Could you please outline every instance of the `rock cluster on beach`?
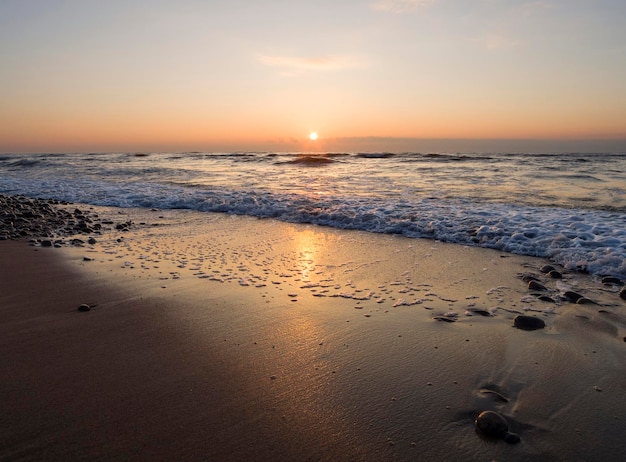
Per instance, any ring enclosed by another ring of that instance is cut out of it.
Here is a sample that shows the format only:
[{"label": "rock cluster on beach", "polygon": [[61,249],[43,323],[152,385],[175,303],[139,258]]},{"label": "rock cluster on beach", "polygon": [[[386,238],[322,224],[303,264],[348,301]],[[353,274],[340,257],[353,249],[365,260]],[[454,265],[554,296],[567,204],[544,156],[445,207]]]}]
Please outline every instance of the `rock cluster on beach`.
[{"label": "rock cluster on beach", "polygon": [[[531,296],[540,301],[556,304],[565,303],[569,303],[581,305],[601,305],[597,301],[582,294],[568,286],[567,282],[563,283],[561,282],[566,275],[561,271],[550,265],[545,265],[539,269],[539,273],[543,273],[543,281],[540,275],[531,273],[523,273],[518,276],[526,283]],[[615,291],[621,299],[626,300],[626,288],[623,287],[624,283],[621,279],[613,276],[605,275],[600,278],[599,282],[606,288],[612,288],[611,291]],[[544,327],[535,319],[529,320],[525,319],[516,320],[515,327],[528,330],[532,330]],[[556,281],[556,287],[552,287],[549,281]]]},{"label": "rock cluster on beach", "polygon": [[[67,241],[64,238],[80,235],[90,236],[88,241],[93,244],[95,240],[92,234],[100,234],[103,229],[103,225],[113,225],[112,221],[102,220],[96,213],[73,207],[71,203],[53,200],[34,199],[21,196],[8,196],[0,195],[0,240],[19,239],[30,239],[44,247],[48,247],[64,245],[81,245],[86,241],[77,238]],[[131,223],[123,223],[124,228],[128,229]]]}]

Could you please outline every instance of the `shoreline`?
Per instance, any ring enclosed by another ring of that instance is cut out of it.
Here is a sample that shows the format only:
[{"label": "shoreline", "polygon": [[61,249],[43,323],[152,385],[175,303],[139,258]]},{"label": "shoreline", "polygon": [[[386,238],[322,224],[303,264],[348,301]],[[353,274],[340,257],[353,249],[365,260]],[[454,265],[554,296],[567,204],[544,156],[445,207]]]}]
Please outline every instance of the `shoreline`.
[{"label": "shoreline", "polygon": [[[104,232],[92,246],[53,248],[30,247],[24,242],[0,242],[2,279],[8,288],[1,297],[2,377],[8,377],[1,394],[7,422],[0,438],[0,459],[46,459],[313,460],[411,460],[416,459],[514,460],[615,459],[626,449],[620,439],[626,418],[624,366],[625,302],[617,295],[618,287],[607,287],[588,275],[565,273],[562,281],[551,280],[538,270],[546,260],[451,244],[241,217],[178,211],[115,210],[93,207],[102,216],[113,213],[120,222],[136,222],[138,226]],[[557,282],[575,288],[597,304],[545,303],[532,296],[519,275],[532,272],[556,295]],[[499,411],[522,440],[514,445],[479,437],[472,423],[481,410]],[[547,328],[530,332],[511,327],[517,312],[542,317]],[[76,311],[81,302],[93,307],[88,313]],[[471,308],[492,314],[483,317]],[[436,321],[439,315],[453,322]]]}]

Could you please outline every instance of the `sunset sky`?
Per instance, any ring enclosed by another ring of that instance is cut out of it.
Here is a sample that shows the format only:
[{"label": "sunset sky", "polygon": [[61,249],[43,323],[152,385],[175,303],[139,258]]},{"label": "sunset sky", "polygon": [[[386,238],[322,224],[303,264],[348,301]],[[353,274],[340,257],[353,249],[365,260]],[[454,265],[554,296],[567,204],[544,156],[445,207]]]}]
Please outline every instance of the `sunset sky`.
[{"label": "sunset sky", "polygon": [[[493,0],[187,0],[0,0],[0,152],[302,150],[521,150],[626,150],[626,2],[622,0],[555,0],[533,1]],[[317,132],[320,139],[310,140],[309,133]]]}]

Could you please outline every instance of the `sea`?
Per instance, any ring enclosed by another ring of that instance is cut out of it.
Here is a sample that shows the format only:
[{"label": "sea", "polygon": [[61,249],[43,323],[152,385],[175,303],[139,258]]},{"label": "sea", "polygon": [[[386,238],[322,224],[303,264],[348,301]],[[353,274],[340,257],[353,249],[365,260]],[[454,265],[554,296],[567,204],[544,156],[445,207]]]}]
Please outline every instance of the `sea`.
[{"label": "sea", "polygon": [[290,222],[405,236],[488,248],[510,253],[547,258],[567,269],[626,278],[626,153],[417,153],[359,152],[314,153],[248,152],[219,153],[205,152],[166,153],[117,153],[0,154],[0,193],[105,206],[159,209],[187,209],[203,212],[246,215]]}]

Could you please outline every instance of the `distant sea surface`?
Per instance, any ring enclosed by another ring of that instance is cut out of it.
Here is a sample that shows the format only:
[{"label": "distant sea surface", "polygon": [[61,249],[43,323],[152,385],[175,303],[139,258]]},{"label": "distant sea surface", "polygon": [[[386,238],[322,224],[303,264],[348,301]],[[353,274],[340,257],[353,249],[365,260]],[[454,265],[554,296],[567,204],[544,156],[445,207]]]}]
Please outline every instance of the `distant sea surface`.
[{"label": "distant sea surface", "polygon": [[195,153],[0,154],[0,193],[109,206],[192,210],[246,215],[380,233],[392,233],[414,238],[427,238],[533,256],[547,257],[569,269],[576,269],[626,278],[626,153],[505,154],[333,153],[320,154],[282,153]]}]

